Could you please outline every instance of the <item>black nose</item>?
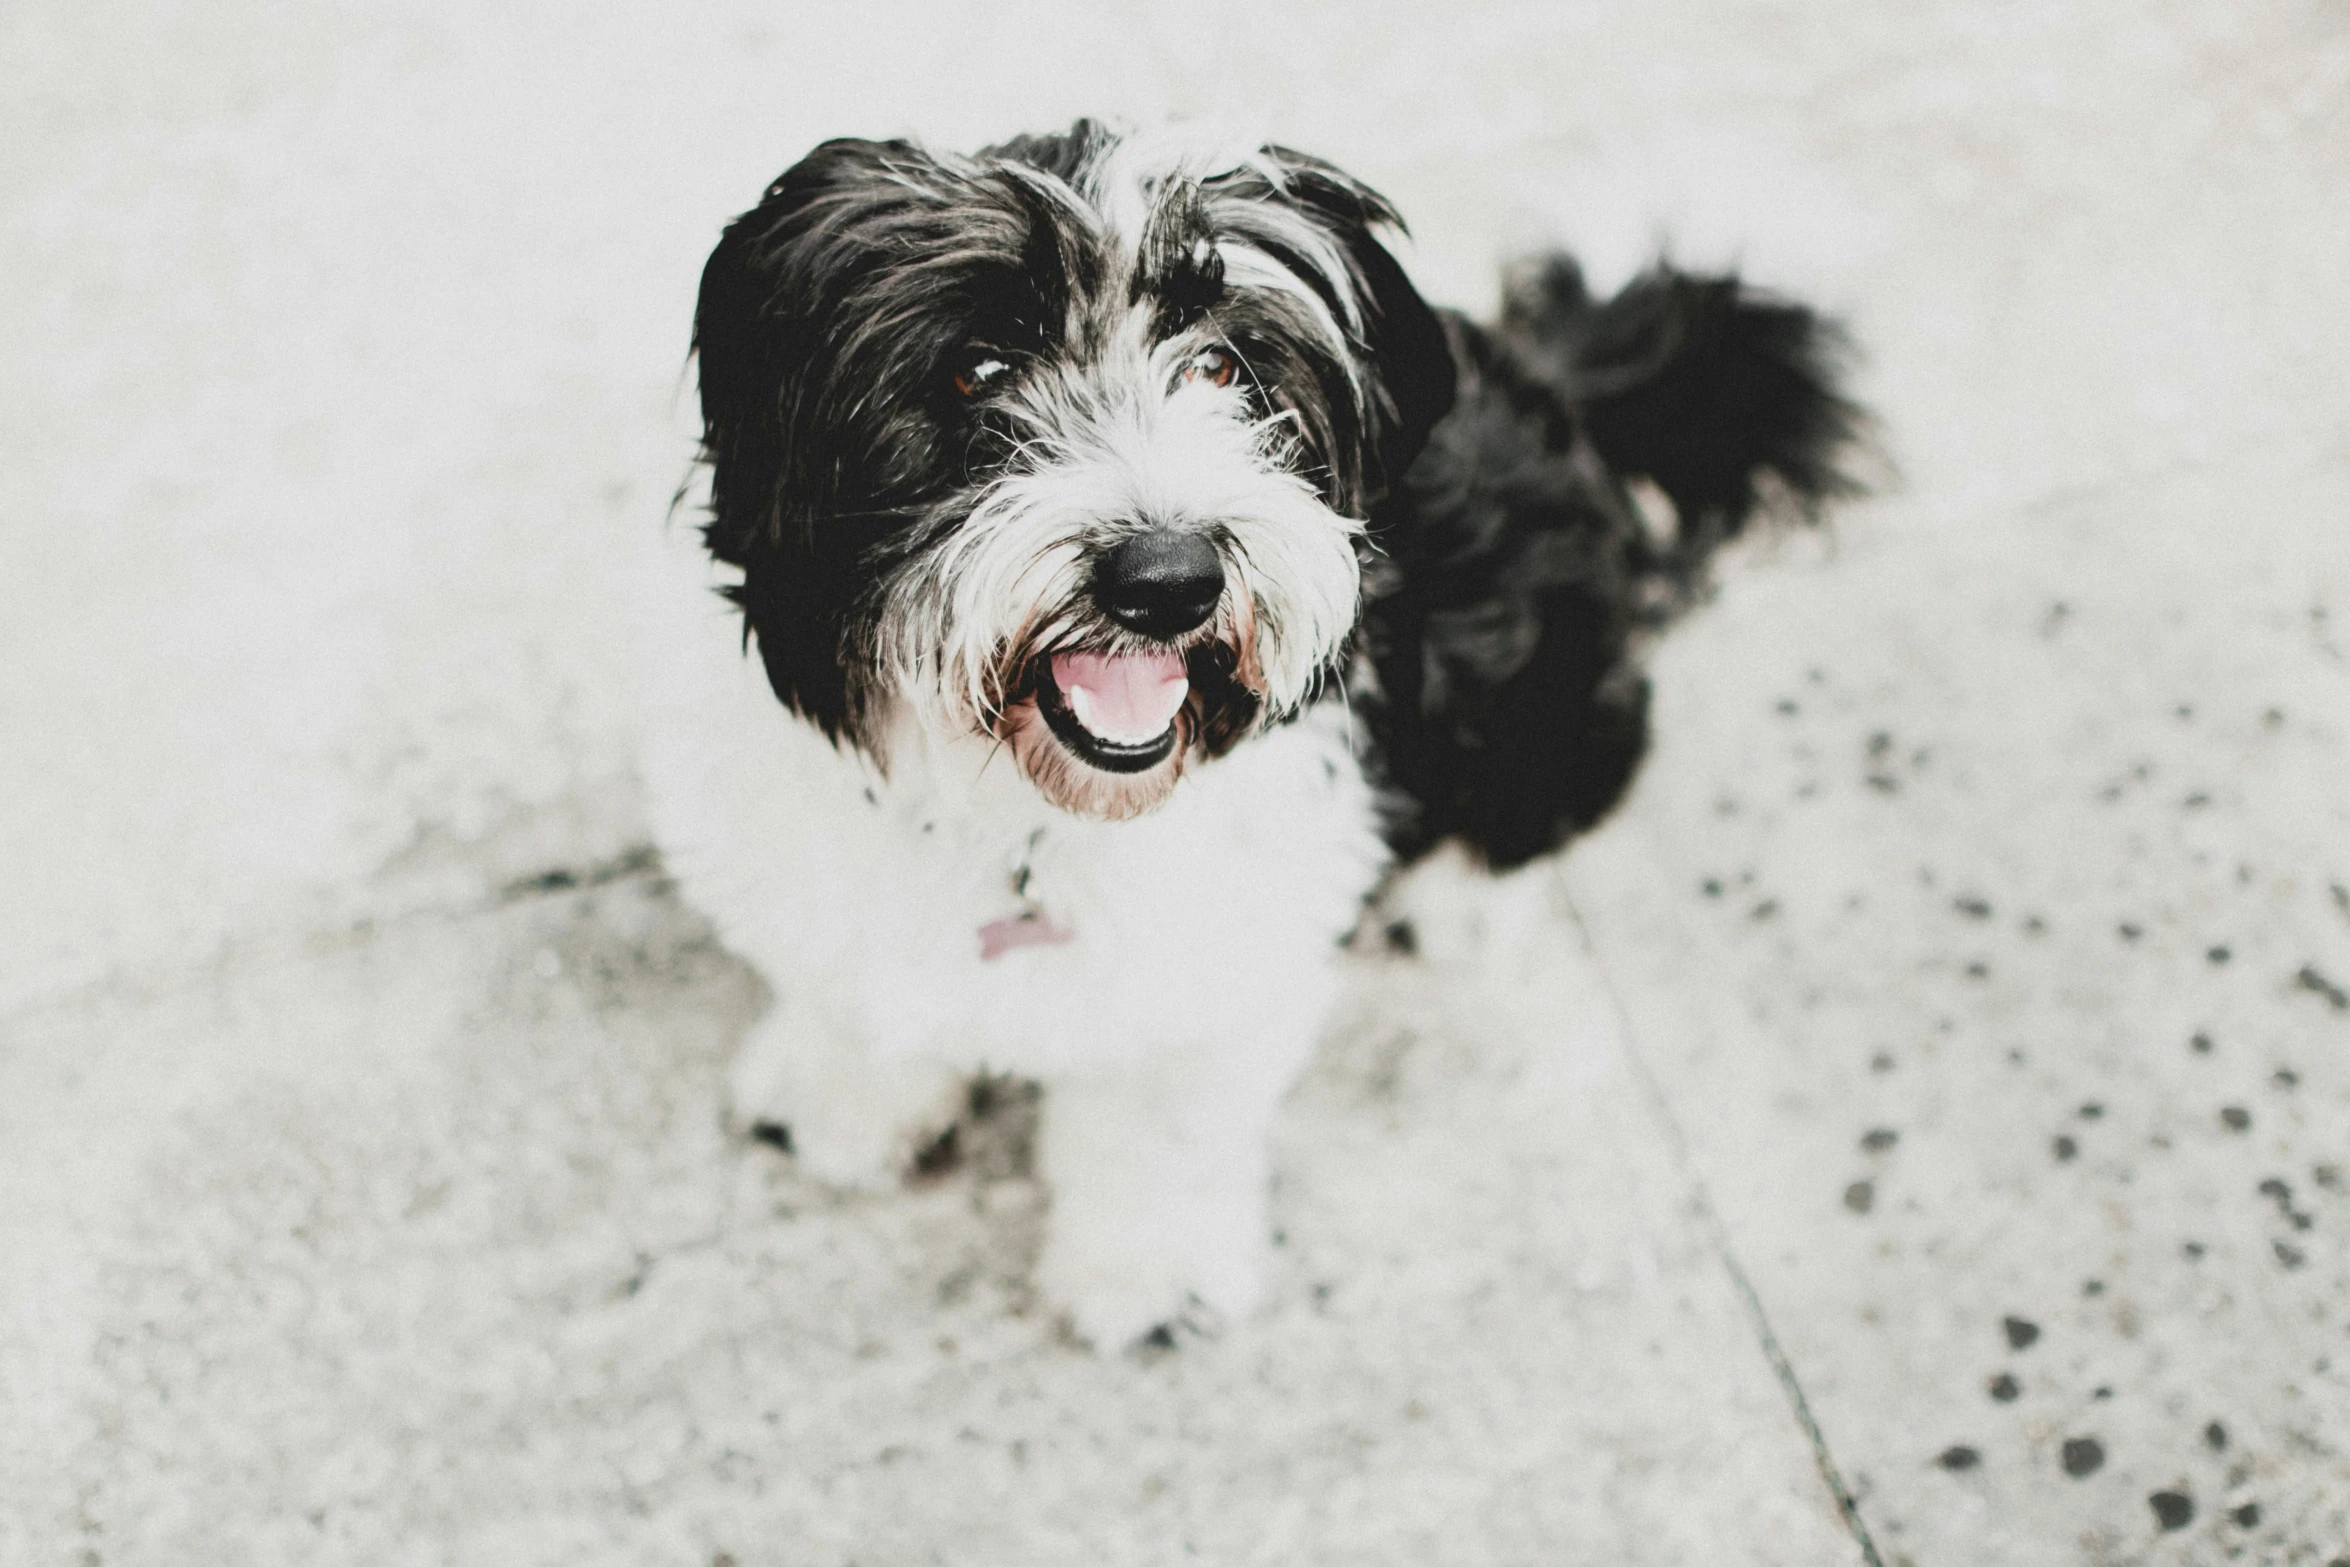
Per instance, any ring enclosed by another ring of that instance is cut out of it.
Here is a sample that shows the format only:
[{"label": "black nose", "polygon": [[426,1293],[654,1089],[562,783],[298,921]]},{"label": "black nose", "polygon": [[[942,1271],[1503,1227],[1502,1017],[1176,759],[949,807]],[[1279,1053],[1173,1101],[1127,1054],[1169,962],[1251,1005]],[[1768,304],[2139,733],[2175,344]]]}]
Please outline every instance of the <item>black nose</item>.
[{"label": "black nose", "polygon": [[1099,558],[1094,570],[1092,594],[1101,611],[1124,628],[1149,636],[1172,638],[1194,629],[1212,617],[1223,591],[1223,570],[1215,546],[1197,534],[1163,529],[1129,538]]}]

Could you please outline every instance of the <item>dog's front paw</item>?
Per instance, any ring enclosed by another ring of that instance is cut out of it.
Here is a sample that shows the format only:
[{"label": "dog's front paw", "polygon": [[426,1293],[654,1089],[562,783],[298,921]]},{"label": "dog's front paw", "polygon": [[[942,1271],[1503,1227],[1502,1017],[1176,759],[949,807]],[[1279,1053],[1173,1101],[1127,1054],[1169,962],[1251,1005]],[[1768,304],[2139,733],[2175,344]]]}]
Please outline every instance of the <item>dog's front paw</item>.
[{"label": "dog's front paw", "polygon": [[847,1190],[880,1190],[897,1186],[917,1154],[954,1123],[962,1107],[963,1087],[960,1075],[936,1063],[906,1060],[875,1062],[865,1052],[836,1040],[815,1039],[783,1017],[770,1018],[747,1040],[731,1074],[729,1120],[734,1130],[788,1149],[802,1174],[824,1185]]},{"label": "dog's front paw", "polygon": [[1075,1336],[1098,1351],[1113,1352],[1180,1328],[1210,1332],[1253,1311],[1262,1297],[1262,1241],[1252,1233],[1210,1237],[1194,1234],[1165,1251],[1087,1238],[1054,1228],[1039,1263],[1035,1280],[1047,1303],[1063,1314]]}]

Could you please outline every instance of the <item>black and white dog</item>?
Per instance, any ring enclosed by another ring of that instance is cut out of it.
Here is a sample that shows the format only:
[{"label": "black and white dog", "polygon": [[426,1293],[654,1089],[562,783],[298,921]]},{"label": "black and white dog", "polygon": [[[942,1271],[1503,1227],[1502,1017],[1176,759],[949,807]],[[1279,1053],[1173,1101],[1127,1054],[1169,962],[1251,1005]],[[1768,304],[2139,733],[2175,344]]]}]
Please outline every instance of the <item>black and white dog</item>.
[{"label": "black and white dog", "polygon": [[1381,240],[1399,219],[1383,198],[1326,163],[1285,150],[1080,124],[958,158],[900,142],[830,141],[790,169],[724,234],[704,272],[695,324],[711,506],[701,542],[673,552],[654,626],[649,782],[663,853],[685,892],[778,993],[735,1069],[733,1109],[829,1184],[889,1184],[962,1110],[975,1071],[1017,1072],[1048,1085],[1036,1161],[1052,1195],[1039,1287],[1092,1343],[1118,1345],[1200,1304],[1234,1315],[1256,1302],[1267,1231],[1267,1128],[1334,1000],[1336,951],[1388,870],[1451,838],[1499,868],[1551,851],[1618,800],[1644,748],[1646,695],[1635,643],[1693,592],[1710,551],[1770,501],[1801,515],[1848,487],[1837,466],[1856,416],[1832,382],[1835,334],[1803,307],[1660,267],[1600,302],[1563,257],[1518,278],[1496,329],[1430,309]]}]

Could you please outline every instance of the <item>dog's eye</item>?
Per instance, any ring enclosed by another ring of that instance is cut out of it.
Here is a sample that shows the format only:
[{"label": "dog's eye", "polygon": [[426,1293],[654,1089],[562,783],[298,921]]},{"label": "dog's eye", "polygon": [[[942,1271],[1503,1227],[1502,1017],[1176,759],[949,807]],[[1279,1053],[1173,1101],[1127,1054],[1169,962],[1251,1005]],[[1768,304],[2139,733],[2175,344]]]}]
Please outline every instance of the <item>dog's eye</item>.
[{"label": "dog's eye", "polygon": [[1217,387],[1228,386],[1238,371],[1237,357],[1222,348],[1207,348],[1191,357],[1183,366],[1181,372],[1183,379],[1188,382],[1205,382]]},{"label": "dog's eye", "polygon": [[953,374],[952,383],[956,391],[965,398],[974,397],[1009,371],[1010,367],[1007,361],[993,354],[981,353],[968,358]]}]

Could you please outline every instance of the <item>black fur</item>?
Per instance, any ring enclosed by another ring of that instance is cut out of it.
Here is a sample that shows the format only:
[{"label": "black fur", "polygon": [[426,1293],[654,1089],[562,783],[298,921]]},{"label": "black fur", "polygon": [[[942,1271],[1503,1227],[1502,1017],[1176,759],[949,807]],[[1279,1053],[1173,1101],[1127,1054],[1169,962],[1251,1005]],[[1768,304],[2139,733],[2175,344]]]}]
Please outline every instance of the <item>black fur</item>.
[{"label": "black fur", "polygon": [[[1372,540],[1384,557],[1370,575],[1362,633],[1378,682],[1363,698],[1398,855],[1406,860],[1446,838],[1461,838],[1497,869],[1523,863],[1598,821],[1622,796],[1646,748],[1648,685],[1635,660],[1636,636],[1691,599],[1714,549],[1750,522],[1769,474],[1800,516],[1855,487],[1837,464],[1854,436],[1859,412],[1835,388],[1841,335],[1802,306],[1752,292],[1732,278],[1697,278],[1658,266],[1606,301],[1591,300],[1573,261],[1557,255],[1514,281],[1496,330],[1451,318],[1459,400],[1395,492],[1373,514]],[[1624,487],[1634,477],[1654,482],[1679,515],[1671,538],[1656,538]]]},{"label": "black fur", "polygon": [[[708,548],[744,571],[736,596],[778,698],[843,743],[866,743],[876,617],[892,578],[950,535],[1019,437],[981,395],[949,390],[957,373],[990,359],[1017,366],[1085,357],[1089,299],[1149,304],[1161,338],[1207,326],[1238,359],[1259,412],[1285,414],[1299,437],[1293,465],[1335,511],[1371,522],[1359,642],[1376,682],[1357,691],[1402,858],[1458,837],[1496,867],[1522,863],[1598,820],[1623,793],[1646,745],[1648,688],[1636,662],[1637,638],[1695,595],[1713,550],[1742,530],[1774,489],[1802,516],[1852,487],[1839,466],[1859,416],[1835,388],[1840,337],[1805,307],[1659,266],[1605,301],[1591,299],[1573,263],[1559,256],[1518,278],[1493,329],[1431,311],[1377,235],[1398,219],[1383,198],[1321,161],[1272,147],[1255,166],[1162,187],[1132,277],[1121,277],[1070,192],[1118,139],[1083,120],[1065,133],[1020,138],[967,159],[940,159],[906,142],[830,141],[793,166],[724,234],[705,269],[694,326],[712,490]],[[1276,259],[1359,332],[1337,349],[1295,293],[1234,285],[1215,248],[1233,237]],[[1655,535],[1625,485],[1651,481],[1678,513],[1669,538]],[[1322,241],[1344,255],[1340,277],[1300,252]],[[1236,738],[1255,709],[1241,703],[1211,735]]]}]

